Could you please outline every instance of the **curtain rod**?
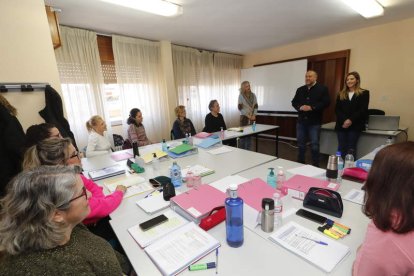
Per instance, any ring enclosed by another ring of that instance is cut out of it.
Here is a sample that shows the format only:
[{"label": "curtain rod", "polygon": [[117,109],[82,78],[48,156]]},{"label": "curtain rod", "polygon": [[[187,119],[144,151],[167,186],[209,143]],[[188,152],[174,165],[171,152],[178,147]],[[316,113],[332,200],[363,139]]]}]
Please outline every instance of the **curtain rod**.
[{"label": "curtain rod", "polygon": [[4,93],[5,92],[25,92],[40,91],[44,91],[46,87],[50,83],[0,83],[0,92]]}]

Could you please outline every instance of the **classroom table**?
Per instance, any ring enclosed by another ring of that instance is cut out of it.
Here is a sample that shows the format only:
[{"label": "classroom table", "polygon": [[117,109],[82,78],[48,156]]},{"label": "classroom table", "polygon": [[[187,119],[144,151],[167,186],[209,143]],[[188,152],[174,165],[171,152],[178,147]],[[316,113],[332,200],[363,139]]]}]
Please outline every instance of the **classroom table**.
[{"label": "classroom table", "polygon": [[[254,136],[256,140],[256,153],[258,150],[258,139],[259,135],[271,130],[275,130],[276,132],[276,136],[274,137],[275,143],[275,156],[278,157],[278,153],[279,131],[280,126],[272,125],[260,124],[256,124],[256,128],[253,132],[252,125],[241,127],[243,130],[242,132],[234,131],[230,131],[228,130],[224,131],[224,141],[234,139],[246,137],[250,136]],[[220,132],[216,132],[217,135],[220,135]]]},{"label": "classroom table", "polygon": [[[253,229],[244,228],[244,245],[239,248],[231,248],[226,244],[225,223],[222,223],[207,232],[221,242],[219,253],[219,275],[263,275],[267,274],[296,275],[300,274],[313,275],[322,275],[326,274],[321,270],[285,249],[267,239],[268,235],[260,230],[260,227]],[[192,157],[199,161],[208,158],[204,165],[216,170],[216,173],[205,177],[203,183],[208,183],[220,179],[226,175],[236,174],[248,178],[260,177],[265,180],[268,172],[267,167],[283,166],[286,170],[303,165],[298,163],[280,159],[274,160],[269,160],[265,163],[248,165],[248,159],[260,160],[264,161],[264,156],[258,153],[237,149],[231,152],[217,156],[209,157],[206,151],[200,149],[199,156]],[[134,203],[144,195],[139,195],[125,200],[121,205],[111,216],[111,225],[138,275],[160,275],[159,271],[146,254],[139,246],[128,232],[127,229],[141,222],[165,212],[165,210],[149,216]],[[332,275],[350,275],[357,247],[361,244],[369,220],[362,214],[360,205],[344,201],[344,214],[342,218],[337,220],[352,228],[352,233],[339,242],[343,243],[350,247],[351,253],[333,270]],[[316,231],[317,224],[292,214],[284,220],[284,223],[293,220],[306,227]],[[360,188],[361,184],[344,180],[339,192],[343,194],[352,188]],[[194,272],[184,271],[183,275],[208,275],[215,274],[213,269]],[[293,199],[284,199],[286,206],[300,208],[301,202]],[[212,252],[198,262],[200,263],[215,261],[215,253]],[[192,164],[190,156],[177,161],[181,164]],[[183,187],[183,192],[187,188]],[[170,164],[170,160],[166,163]]]}]

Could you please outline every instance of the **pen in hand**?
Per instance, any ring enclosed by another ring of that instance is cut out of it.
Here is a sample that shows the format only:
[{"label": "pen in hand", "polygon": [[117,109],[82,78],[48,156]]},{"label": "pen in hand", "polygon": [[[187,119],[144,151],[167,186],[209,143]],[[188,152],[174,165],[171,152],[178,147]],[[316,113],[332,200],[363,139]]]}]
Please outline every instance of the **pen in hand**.
[{"label": "pen in hand", "polygon": [[328,245],[328,243],[321,241],[313,239],[303,236],[301,236],[296,234],[294,234],[298,237],[312,241],[318,244],[324,245]]}]

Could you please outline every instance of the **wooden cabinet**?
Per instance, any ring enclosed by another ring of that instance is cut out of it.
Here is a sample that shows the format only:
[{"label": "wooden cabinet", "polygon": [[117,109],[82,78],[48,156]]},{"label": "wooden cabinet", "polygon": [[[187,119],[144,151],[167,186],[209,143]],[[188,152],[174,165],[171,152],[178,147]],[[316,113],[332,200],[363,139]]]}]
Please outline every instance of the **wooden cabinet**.
[{"label": "wooden cabinet", "polygon": [[59,27],[57,15],[55,11],[49,6],[45,6],[46,12],[50,30],[51,35],[52,39],[53,46],[55,49],[61,46],[60,32]]}]

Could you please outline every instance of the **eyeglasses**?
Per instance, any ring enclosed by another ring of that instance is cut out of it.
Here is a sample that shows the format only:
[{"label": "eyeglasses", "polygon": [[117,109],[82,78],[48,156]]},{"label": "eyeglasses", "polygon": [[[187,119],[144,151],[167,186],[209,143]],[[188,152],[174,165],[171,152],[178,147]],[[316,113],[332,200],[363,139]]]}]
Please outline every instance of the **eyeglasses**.
[{"label": "eyeglasses", "polygon": [[71,159],[75,157],[78,157],[79,159],[79,153],[80,152],[76,151],[68,158]]},{"label": "eyeglasses", "polygon": [[87,192],[86,188],[85,187],[84,185],[82,188],[82,193],[80,195],[73,198],[68,201],[68,202],[61,205],[57,207],[58,209],[67,204],[69,204],[75,200],[80,198],[84,196],[86,200],[88,199]]}]

